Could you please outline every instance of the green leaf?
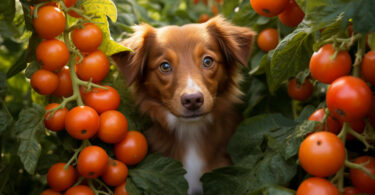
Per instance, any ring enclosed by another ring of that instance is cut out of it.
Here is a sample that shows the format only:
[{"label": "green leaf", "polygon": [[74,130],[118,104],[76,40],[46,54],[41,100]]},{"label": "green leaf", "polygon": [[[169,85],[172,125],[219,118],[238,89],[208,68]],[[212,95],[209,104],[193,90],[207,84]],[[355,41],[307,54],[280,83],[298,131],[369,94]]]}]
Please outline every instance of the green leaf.
[{"label": "green leaf", "polygon": [[369,47],[372,49],[370,50],[375,50],[375,33],[372,33],[368,35],[368,41]]},{"label": "green leaf", "polygon": [[30,63],[27,67],[25,71],[25,75],[27,79],[28,78],[30,79],[33,73],[40,69],[40,67],[36,61],[34,61]]},{"label": "green leaf", "polygon": [[14,17],[15,17],[15,13],[16,9],[15,4],[15,0],[2,0],[2,2],[0,4],[0,20],[6,20],[6,21],[11,23],[12,22]]},{"label": "green leaf", "polygon": [[311,33],[311,29],[300,25],[300,27],[287,36],[280,42],[272,55],[271,61],[266,68],[267,82],[271,93],[275,93],[275,92],[282,83],[291,77],[295,76],[300,72],[308,68],[310,59],[313,53],[312,45],[314,41]]},{"label": "green leaf", "polygon": [[7,72],[6,76],[8,77],[6,78],[10,78],[20,72],[26,68],[26,56],[27,52],[25,50],[18,59],[11,67]]},{"label": "green leaf", "polygon": [[187,195],[188,184],[183,175],[187,172],[183,168],[181,163],[175,160],[153,153],[155,154],[150,154],[139,164],[134,168],[129,169],[129,176],[137,187],[139,189],[145,194],[160,195],[170,194],[177,195]]},{"label": "green leaf", "polygon": [[6,75],[2,72],[0,72],[0,98],[1,98],[5,97],[7,90],[8,89]]},{"label": "green leaf", "polygon": [[38,140],[39,135],[44,131],[44,125],[43,121],[44,115],[44,108],[38,105],[34,104],[33,107],[23,109],[20,113],[18,119],[15,124],[15,131],[20,142],[17,154],[19,157],[26,171],[30,174],[34,174],[41,152],[41,146]]},{"label": "green leaf", "polygon": [[285,187],[270,185],[272,186],[267,186],[257,190],[249,194],[250,195],[295,195],[296,192],[287,188],[283,188]]},{"label": "green leaf", "polygon": [[142,195],[142,193],[137,187],[134,183],[131,177],[128,177],[126,181],[126,189],[128,193],[129,191],[129,194],[134,195]]},{"label": "green leaf", "polygon": [[[11,125],[13,121],[11,117],[10,118],[9,114],[2,110],[0,110],[0,135]],[[0,101],[2,101],[1,99]]]},{"label": "green leaf", "polygon": [[116,22],[117,18],[117,12],[115,4],[110,0],[86,0],[81,4],[85,11],[85,14],[95,16],[92,20],[96,23],[103,33],[103,41],[99,49],[104,52],[107,56],[111,56],[112,54],[120,52],[130,50],[124,46],[123,46],[111,39],[110,34],[109,28],[109,24],[107,20],[107,16],[112,22]]}]

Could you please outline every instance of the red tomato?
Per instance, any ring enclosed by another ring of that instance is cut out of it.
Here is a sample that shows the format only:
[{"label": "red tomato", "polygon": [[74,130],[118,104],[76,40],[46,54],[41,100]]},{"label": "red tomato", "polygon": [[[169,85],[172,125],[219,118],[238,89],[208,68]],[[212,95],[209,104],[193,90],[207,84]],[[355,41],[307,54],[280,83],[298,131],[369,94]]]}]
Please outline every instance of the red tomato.
[{"label": "red tomato", "polygon": [[367,116],[370,111],[372,104],[372,93],[369,87],[365,82],[358,78],[351,76],[343,76],[332,83],[328,89],[326,97],[326,102],[331,114],[340,120],[346,122],[354,121],[355,120],[359,120]]},{"label": "red tomato", "polygon": [[52,40],[45,40],[40,43],[36,49],[36,57],[38,61],[42,66],[43,69],[51,71],[55,71],[58,70],[68,63],[68,59],[69,61],[70,54],[68,49],[64,42],[54,39],[50,39]]},{"label": "red tomato", "polygon": [[199,23],[203,23],[209,20],[210,19],[209,15],[205,14],[202,14],[199,19]]},{"label": "red tomato", "polygon": [[[363,133],[365,126],[366,125],[364,121],[362,120],[355,120],[357,121],[353,121],[349,123],[350,127],[355,131],[360,134]],[[353,140],[355,137],[349,133],[348,132],[346,139],[349,140]]]},{"label": "red tomato", "polygon": [[361,191],[356,188],[352,187],[345,187],[344,190],[343,195],[357,195],[361,194]]},{"label": "red tomato", "polygon": [[98,132],[98,136],[103,142],[108,143],[115,143],[119,142],[124,139],[127,133],[128,129],[128,124],[127,120],[124,115],[120,112],[115,110],[111,110],[105,112],[100,115],[100,127]]},{"label": "red tomato", "polygon": [[334,174],[341,169],[344,164],[346,155],[345,147],[341,140],[334,134],[330,132],[323,131],[317,132],[310,135],[301,143],[299,150],[299,157],[300,163],[304,170],[312,175],[320,177],[325,177],[330,176]]},{"label": "red tomato", "polygon": [[289,0],[289,2],[287,6],[284,10],[284,11],[279,14],[278,16],[281,22],[285,25],[291,27],[296,27],[303,19],[305,15],[301,8],[299,6],[295,1],[296,0]]},{"label": "red tomato", "polygon": [[310,71],[312,76],[319,81],[328,84],[332,83],[333,81],[342,76],[348,75],[350,72],[352,64],[351,57],[347,51],[340,51],[337,55],[335,59],[331,60],[331,56],[333,56],[335,52],[332,44],[327,44],[322,47],[316,52],[312,56],[310,62]]},{"label": "red tomato", "polygon": [[371,85],[375,86],[375,51],[369,51],[364,57],[362,62],[361,69],[362,74],[367,81],[371,83]]},{"label": "red tomato", "polygon": [[129,131],[124,139],[120,142],[114,145],[114,152],[117,159],[123,162],[127,165],[133,165],[138,163],[142,160],[143,160],[146,155],[148,150],[148,146],[147,141],[143,134],[139,132],[135,131]]},{"label": "red tomato", "polygon": [[73,95],[72,81],[71,78],[69,67],[65,66],[57,73],[57,75],[59,80],[59,84],[57,88],[54,92],[53,95],[54,95],[58,97],[68,97]]},{"label": "red tomato", "polygon": [[268,28],[263,30],[262,30],[258,36],[257,43],[260,49],[266,52],[275,49],[278,44],[279,39],[277,30],[273,28]]},{"label": "red tomato", "polygon": [[84,139],[88,139],[92,137],[96,134],[99,129],[100,125],[100,119],[96,111],[90,107],[88,106],[77,106],[68,112],[65,119],[65,126],[68,133],[73,137],[77,139],[83,140]]},{"label": "red tomato", "polygon": [[[370,177],[364,172],[358,169],[350,169],[350,178],[354,186],[362,191],[362,192],[370,194],[374,194],[375,192],[375,180]],[[359,164],[364,164],[365,168],[369,170],[369,172],[373,175],[375,175],[375,158],[367,156],[361,156],[354,160],[354,163]]]},{"label": "red tomato", "polygon": [[76,72],[79,78],[88,82],[91,78],[93,83],[98,83],[104,79],[108,73],[110,68],[109,63],[107,57],[102,51],[98,50],[91,53],[83,59],[81,63],[76,65]]},{"label": "red tomato", "polygon": [[98,146],[93,146],[93,145],[85,148],[81,151],[78,157],[77,165],[77,169],[80,175],[86,178],[96,178],[103,174],[106,168],[108,161],[108,156],[105,150]]},{"label": "red tomato", "polygon": [[266,17],[271,17],[275,16],[279,14],[286,8],[288,4],[288,0],[250,0],[251,5],[254,10],[259,14]]},{"label": "red tomato", "polygon": [[307,179],[301,183],[297,190],[296,195],[338,195],[340,194],[337,188],[331,183],[325,179],[317,177],[313,177]]},{"label": "red tomato", "polygon": [[305,82],[302,84],[298,84],[296,79],[294,78],[289,81],[287,88],[288,95],[293,99],[301,101],[305,101],[306,100],[312,95],[313,91],[313,86],[308,78],[306,78]]},{"label": "red tomato", "polygon": [[[64,4],[69,8],[75,5],[77,0],[64,0]],[[68,14],[73,17],[80,18],[82,17],[77,13],[73,11],[69,11]]]},{"label": "red tomato", "polygon": [[109,86],[103,86],[107,88],[107,91],[106,89],[96,88],[92,89],[89,93],[85,94],[83,100],[86,105],[90,106],[95,109],[98,113],[102,113],[109,110],[115,110],[119,107],[120,103],[120,96],[116,89],[113,88]]},{"label": "red tomato", "polygon": [[[52,117],[50,117],[50,114],[52,113],[47,113],[44,118],[44,123],[46,128],[56,132],[59,131],[63,130],[65,127],[65,117],[68,112],[68,110],[67,108],[63,108],[56,111]],[[45,109],[47,111],[57,107],[60,104],[55,103],[51,103],[46,106]]]},{"label": "red tomato", "polygon": [[126,182],[124,182],[124,183],[120,185],[115,188],[114,195],[129,195],[129,194],[126,190]]},{"label": "red tomato", "polygon": [[83,52],[92,52],[96,50],[101,45],[103,36],[102,33],[101,29],[96,25],[92,23],[86,23],[82,29],[75,29],[72,33],[72,40],[74,44],[77,48],[78,49]]},{"label": "red tomato", "polygon": [[[341,128],[340,122],[336,119],[331,116],[328,116],[325,124],[318,125],[316,128],[316,130],[328,131],[334,133],[334,134],[338,134],[340,132]],[[324,114],[324,109],[322,108],[317,110],[309,117],[308,121],[309,120],[323,122]],[[324,126],[321,126],[322,125]]]},{"label": "red tomato", "polygon": [[49,71],[41,69],[37,71],[31,76],[30,83],[33,89],[38,93],[43,95],[47,95],[51,94],[55,91],[58,86],[59,81],[57,76],[53,73]]},{"label": "red tomato", "polygon": [[50,168],[47,174],[47,180],[48,184],[53,190],[58,191],[63,191],[67,189],[72,186],[75,182],[77,177],[76,171],[70,164],[66,170],[65,167],[66,163],[57,163],[50,167]]},{"label": "red tomato", "polygon": [[102,179],[107,185],[112,186],[118,186],[125,182],[128,175],[128,170],[127,166],[123,163],[117,160],[110,159],[107,166],[105,171],[102,176]]},{"label": "red tomato", "polygon": [[65,29],[65,23],[66,25],[65,17],[62,11],[58,8],[54,6],[48,5],[47,5],[38,9],[37,18],[34,18],[33,23],[35,29],[38,34],[41,38],[47,39],[51,39],[61,34]]},{"label": "red tomato", "polygon": [[44,190],[40,195],[63,195],[59,192],[57,192],[50,189],[46,189],[48,190]]},{"label": "red tomato", "polygon": [[65,195],[95,195],[94,191],[90,188],[86,186],[82,185],[79,185],[72,187],[67,190],[64,194]]},{"label": "red tomato", "polygon": [[213,15],[217,15],[219,13],[218,8],[216,5],[213,5],[211,9],[211,10],[213,14]]}]

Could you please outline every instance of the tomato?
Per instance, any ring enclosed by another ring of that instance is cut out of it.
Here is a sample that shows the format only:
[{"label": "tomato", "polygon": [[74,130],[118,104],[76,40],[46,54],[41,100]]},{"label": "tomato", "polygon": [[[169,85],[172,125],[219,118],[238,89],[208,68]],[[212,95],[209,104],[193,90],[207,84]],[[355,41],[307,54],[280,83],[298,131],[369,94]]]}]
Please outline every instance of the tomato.
[{"label": "tomato", "polygon": [[84,139],[88,139],[92,137],[96,134],[99,129],[100,125],[100,120],[99,116],[96,111],[92,108],[88,106],[77,106],[68,112],[65,119],[65,126],[68,133],[73,137],[77,139],[83,140]]},{"label": "tomato", "polygon": [[69,67],[65,66],[57,73],[58,80],[59,78],[59,83],[57,88],[54,92],[53,95],[57,96],[58,97],[68,97],[73,95],[72,81],[70,73]]},{"label": "tomato", "polygon": [[64,194],[65,195],[95,195],[94,191],[90,188],[86,186],[82,185],[79,185],[72,187],[67,190]]},{"label": "tomato", "polygon": [[260,33],[258,36],[257,43],[260,49],[266,52],[267,52],[274,49],[277,45],[279,40],[277,30],[273,28],[267,28],[260,32]]},{"label": "tomato", "polygon": [[[64,129],[65,127],[65,117],[68,112],[68,109],[64,107],[63,109],[60,109],[56,111],[52,117],[50,117],[50,114],[52,113],[47,113],[44,117],[44,123],[46,128],[51,130],[54,131],[60,131]],[[57,107],[60,104],[55,103],[51,103],[46,106],[45,109],[47,111]]]},{"label": "tomato", "polygon": [[361,194],[361,191],[359,189],[352,187],[345,187],[344,190],[343,195],[357,195]]},{"label": "tomato", "polygon": [[79,78],[83,80],[88,81],[92,78],[92,82],[97,83],[103,80],[108,73],[110,68],[109,63],[107,57],[102,51],[98,50],[91,53],[83,59],[81,63],[76,65],[76,72]]},{"label": "tomato", "polygon": [[107,185],[112,186],[118,186],[125,182],[128,175],[128,169],[126,165],[120,161],[116,160],[110,159],[107,166],[105,171],[102,176],[102,179]]},{"label": "tomato", "polygon": [[124,115],[120,112],[115,110],[108,110],[110,111],[103,112],[100,116],[100,127],[98,132],[98,136],[103,142],[108,143],[116,143],[121,141],[126,136],[128,129],[128,124],[127,120]]},{"label": "tomato", "polygon": [[148,150],[148,146],[147,141],[143,134],[139,132],[135,131],[129,131],[124,139],[120,142],[114,145],[114,152],[117,159],[123,162],[127,165],[133,165],[139,163],[146,155]]},{"label": "tomato", "polygon": [[72,40],[74,44],[77,48],[78,49],[83,52],[92,52],[96,50],[101,45],[103,36],[102,33],[101,29],[96,25],[92,23],[86,23],[85,25],[84,23],[84,28],[79,29],[75,29],[72,33]]},{"label": "tomato", "polygon": [[52,40],[45,40],[40,43],[36,49],[36,57],[38,61],[42,66],[43,69],[51,71],[55,71],[58,70],[68,63],[68,59],[69,61],[70,54],[68,49],[64,42],[54,39],[50,39]]},{"label": "tomato", "polygon": [[[366,125],[364,121],[362,120],[355,120],[357,121],[353,121],[349,123],[349,126],[355,131],[360,134],[363,133],[365,126]],[[353,140],[354,138],[354,136],[349,133],[348,132],[346,139],[349,140]]]},{"label": "tomato", "polygon": [[[370,194],[374,194],[375,192],[375,180],[370,177],[364,172],[358,169],[350,169],[350,178],[354,186],[362,191],[362,192]],[[375,158],[373,157],[365,156],[361,156],[354,160],[354,163],[359,164],[364,164],[365,168],[369,170],[369,172],[373,175],[375,175]]]},{"label": "tomato", "polygon": [[63,195],[59,192],[57,192],[50,189],[46,189],[48,190],[44,190],[40,195]]},{"label": "tomato", "polygon": [[288,3],[289,0],[250,0],[251,5],[254,10],[259,14],[266,17],[271,17],[275,16],[279,14],[287,7]]},{"label": "tomato", "polygon": [[105,89],[98,88],[94,88],[88,93],[84,95],[84,99],[83,100],[86,105],[90,106],[95,109],[98,113],[102,113],[109,110],[115,110],[119,107],[120,103],[120,96],[116,89],[113,88],[109,86],[103,86],[107,88],[107,90]]},{"label": "tomato", "polygon": [[50,167],[48,171],[47,176],[47,180],[48,184],[51,188],[52,189],[56,191],[63,191],[67,189],[72,186],[75,182],[77,177],[76,171],[70,164],[66,170],[65,167],[66,163],[57,163]]},{"label": "tomato", "polygon": [[64,4],[65,4],[67,8],[69,8],[75,5],[77,0],[64,0]]},{"label": "tomato", "polygon": [[341,140],[334,134],[330,132],[324,131],[320,131],[322,132],[317,132],[310,135],[301,143],[299,150],[299,159],[301,165],[304,170],[312,175],[320,177],[325,177],[330,176],[334,174],[344,165],[346,154],[345,147]]},{"label": "tomato", "polygon": [[215,5],[214,4],[211,8],[211,12],[212,10],[213,15],[217,15],[218,13],[218,7]]},{"label": "tomato", "polygon": [[126,190],[126,182],[124,182],[124,183],[120,185],[115,188],[114,195],[129,195],[129,194]]},{"label": "tomato", "polygon": [[81,176],[85,177],[86,178],[96,178],[103,174],[106,168],[108,162],[108,158],[109,158],[105,150],[98,146],[93,146],[93,145],[85,148],[81,151],[78,157],[77,165],[77,169]]},{"label": "tomato", "polygon": [[313,86],[308,78],[306,78],[304,83],[302,84],[298,84],[296,79],[294,78],[289,81],[287,88],[288,95],[293,99],[301,101],[305,101],[306,100],[312,95],[313,91]]},{"label": "tomato", "polygon": [[338,78],[349,74],[351,70],[352,62],[350,55],[347,51],[341,51],[337,54],[336,58],[332,60],[331,57],[334,55],[335,51],[332,44],[326,44],[313,54],[310,60],[310,71],[312,76],[319,81],[327,84],[331,83]]},{"label": "tomato", "polygon": [[193,0],[194,4],[198,4],[200,1],[201,0]]},{"label": "tomato", "polygon": [[41,7],[38,10],[37,14],[37,18],[34,18],[33,23],[35,29],[38,34],[41,38],[47,39],[51,39],[61,34],[65,29],[66,21],[65,22],[65,17],[62,11],[58,8],[54,6],[48,5]]},{"label": "tomato", "polygon": [[364,118],[370,111],[372,104],[372,93],[368,85],[362,80],[358,78],[351,76],[344,76],[334,81],[330,86],[327,91],[326,98],[326,102],[331,114],[340,120],[346,122],[357,120]]},{"label": "tomato", "polygon": [[209,15],[206,14],[202,14],[199,19],[199,23],[203,23],[208,21],[210,19]]},{"label": "tomato", "polygon": [[38,93],[44,95],[48,95],[53,93],[56,89],[58,87],[59,81],[58,77],[53,73],[49,71],[41,69],[37,71],[31,76],[30,83],[33,89]]},{"label": "tomato", "polygon": [[305,15],[301,8],[299,6],[295,1],[296,0],[289,0],[289,2],[287,6],[284,10],[284,11],[279,14],[278,16],[281,22],[285,25],[291,27],[295,27],[299,24],[300,24],[303,19]]},{"label": "tomato", "polygon": [[375,86],[375,51],[368,51],[370,52],[366,53],[364,57],[362,62],[361,69],[362,74],[367,81],[371,83],[371,85]]},{"label": "tomato", "polygon": [[[334,134],[338,134],[339,133],[341,129],[341,125],[339,121],[331,116],[328,116],[325,124],[321,124],[316,127],[316,130],[328,131],[334,133]],[[324,114],[324,109],[322,108],[317,110],[307,119],[309,120],[321,122],[323,122]],[[324,126],[321,126],[322,125]]]},{"label": "tomato", "polygon": [[317,177],[313,177],[305,180],[301,183],[297,190],[296,195],[338,195],[340,194],[337,188],[331,183],[327,180],[322,178]]}]

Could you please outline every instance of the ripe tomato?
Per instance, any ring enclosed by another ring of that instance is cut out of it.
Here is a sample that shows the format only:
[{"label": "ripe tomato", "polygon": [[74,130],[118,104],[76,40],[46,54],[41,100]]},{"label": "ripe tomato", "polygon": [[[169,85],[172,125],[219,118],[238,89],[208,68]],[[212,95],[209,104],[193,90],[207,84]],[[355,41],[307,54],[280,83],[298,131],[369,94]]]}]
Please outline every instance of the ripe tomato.
[{"label": "ripe tomato", "polygon": [[[350,169],[350,178],[354,186],[362,191],[362,192],[370,194],[374,194],[375,192],[375,180],[370,177],[364,172],[358,169]],[[375,158],[367,156],[361,156],[354,160],[354,163],[359,164],[364,164],[365,168],[368,169],[371,174],[375,175]]]},{"label": "ripe tomato", "polygon": [[50,189],[46,189],[48,190],[44,190],[40,195],[63,195],[59,192],[57,192]]},{"label": "ripe tomato", "polygon": [[65,167],[66,163],[57,163],[50,167],[48,171],[47,176],[47,180],[48,184],[51,188],[52,189],[56,191],[63,191],[67,189],[72,186],[75,182],[77,177],[76,171],[70,164],[66,170]]},{"label": "ripe tomato", "polygon": [[[363,132],[366,124],[365,123],[363,120],[355,120],[357,121],[353,121],[349,123],[349,126],[355,131],[360,134]],[[348,132],[346,139],[349,140],[353,140],[354,138],[354,136],[349,133]]]},{"label": "ripe tomato", "polygon": [[92,23],[86,23],[82,29],[75,29],[72,33],[72,40],[74,44],[77,48],[78,49],[83,52],[92,52],[96,50],[101,45],[102,41],[102,36],[103,38],[102,32],[98,26]]},{"label": "ripe tomato", "polygon": [[49,71],[41,69],[37,71],[31,76],[30,83],[33,89],[38,93],[44,95],[48,95],[53,93],[56,89],[58,87],[59,81],[58,77],[53,73]]},{"label": "ripe tomato", "polygon": [[62,11],[58,8],[54,6],[48,5],[47,5],[38,9],[37,18],[34,18],[33,23],[35,29],[38,34],[41,38],[47,39],[51,39],[59,35],[64,31],[66,22],[65,17]]},{"label": "ripe tomato", "polygon": [[276,48],[277,45],[279,40],[277,30],[273,28],[267,28],[260,32],[260,33],[258,36],[257,43],[260,49],[266,52],[267,52]]},{"label": "ripe tomato", "polygon": [[102,113],[109,110],[115,110],[119,107],[120,103],[120,96],[116,89],[113,88],[109,86],[103,86],[107,88],[107,90],[105,89],[97,88],[93,88],[89,93],[85,94],[83,100],[86,105],[90,106],[95,109],[98,113]]},{"label": "ripe tomato", "polygon": [[98,136],[103,142],[108,143],[115,143],[119,142],[124,139],[127,133],[128,129],[128,124],[127,120],[124,115],[120,112],[115,110],[108,110],[110,111],[103,112],[100,116],[100,127],[98,132]]},{"label": "ripe tomato", "polygon": [[146,155],[148,150],[148,146],[147,141],[143,134],[139,132],[135,131],[129,131],[124,139],[120,142],[114,145],[114,152],[117,159],[123,162],[127,165],[133,165],[139,163]]},{"label": "ripe tomato", "polygon": [[68,133],[73,137],[77,139],[83,140],[84,139],[88,139],[92,137],[96,134],[99,129],[100,125],[100,119],[96,111],[92,108],[88,106],[77,106],[68,112],[65,119],[65,126]]},{"label": "ripe tomato", "polygon": [[82,185],[79,185],[72,187],[67,190],[64,194],[65,195],[95,195],[94,191],[90,188],[86,186]]},{"label": "ripe tomato", "polygon": [[106,168],[108,161],[108,156],[105,150],[98,146],[93,146],[93,145],[85,148],[81,151],[78,157],[77,165],[77,169],[80,175],[86,178],[96,178],[103,174]]},{"label": "ripe tomato", "polygon": [[[339,133],[341,129],[341,125],[338,120],[332,117],[333,116],[328,116],[325,124],[321,124],[316,127],[316,130],[328,131],[334,133],[334,134],[338,134]],[[317,110],[307,119],[310,120],[316,121],[320,122],[323,122],[324,114],[324,109],[322,108]],[[322,125],[324,126],[321,126]]]},{"label": "ripe tomato", "polygon": [[279,14],[287,7],[288,3],[289,0],[250,0],[251,5],[254,10],[259,14],[266,17],[271,17],[275,16]]},{"label": "ripe tomato", "polygon": [[344,190],[343,195],[357,195],[361,194],[361,191],[356,188],[352,187],[345,187]]},{"label": "ripe tomato", "polygon": [[114,195],[129,195],[129,194],[126,190],[126,182],[124,182],[124,183],[120,185],[115,188]]},{"label": "ripe tomato", "polygon": [[202,14],[199,19],[199,23],[203,23],[209,20],[210,19],[209,15],[205,14]]},{"label": "ripe tomato", "polygon": [[64,0],[64,4],[65,4],[67,8],[69,8],[75,5],[77,0]]},{"label": "ripe tomato", "polygon": [[42,66],[43,69],[51,71],[55,71],[58,70],[68,63],[68,59],[69,61],[70,54],[68,49],[64,42],[54,39],[50,39],[52,40],[45,40],[40,43],[36,49],[36,57],[38,61]]},{"label": "ripe tomato", "polygon": [[367,81],[371,83],[371,85],[375,86],[375,51],[368,51],[370,52],[366,53],[364,57],[362,62],[361,69],[362,74]]},{"label": "ripe tomato", "polygon": [[331,114],[340,120],[346,122],[357,120],[364,118],[370,111],[372,104],[372,93],[368,85],[362,80],[358,78],[351,76],[343,76],[333,82],[330,86],[327,91],[326,98],[326,102]]},{"label": "ripe tomato", "polygon": [[298,84],[296,79],[294,78],[289,81],[287,88],[288,95],[293,99],[301,101],[305,101],[306,100],[310,97],[313,92],[313,86],[308,78],[306,78],[305,82],[302,84]]},{"label": "ripe tomato", "polygon": [[109,71],[110,65],[109,67],[109,62],[106,55],[101,51],[100,50],[96,50],[85,57],[84,58],[81,63],[76,65],[76,72],[79,78],[83,80],[88,81],[92,78],[92,82],[97,83],[103,80],[108,73]]},{"label": "ripe tomato", "polygon": [[340,139],[336,135],[330,132],[323,131],[317,132],[310,135],[301,143],[299,150],[299,157],[300,163],[304,170],[312,175],[320,177],[326,177],[335,174],[344,164],[346,154],[344,145]]},{"label": "ripe tomato", "polygon": [[296,195],[338,195],[340,194],[337,188],[331,183],[327,180],[322,178],[317,177],[313,177],[307,179],[301,183],[297,190]]},{"label": "ripe tomato", "polygon": [[57,76],[59,80],[59,84],[57,88],[54,92],[53,95],[54,95],[58,97],[68,97],[72,95],[73,95],[72,81],[71,78],[69,67],[65,66],[57,73]]},{"label": "ripe tomato", "polygon": [[278,16],[281,22],[285,25],[291,27],[296,27],[303,19],[305,15],[301,8],[299,6],[295,1],[296,0],[289,0],[289,2],[287,6],[284,10],[284,11],[279,14]]},{"label": "ripe tomato", "polygon": [[352,62],[350,55],[347,51],[340,51],[337,55],[335,59],[331,60],[331,56],[333,56],[335,52],[332,44],[326,44],[313,54],[310,60],[310,71],[312,76],[319,81],[328,84],[332,83],[333,81],[342,76],[347,75],[350,73]]},{"label": "ripe tomato", "polygon": [[214,4],[211,8],[211,12],[212,10],[213,15],[217,15],[219,11],[218,12],[218,7],[215,5]]},{"label": "ripe tomato", "polygon": [[128,175],[128,170],[127,166],[123,163],[117,160],[110,159],[105,170],[105,171],[102,176],[102,179],[107,185],[112,186],[118,186],[125,182]]},{"label": "ripe tomato", "polygon": [[[44,123],[46,128],[51,130],[54,131],[60,131],[64,129],[65,127],[65,117],[68,112],[68,110],[67,108],[63,108],[56,111],[52,117],[50,117],[50,114],[52,113],[47,113],[44,117]],[[57,107],[60,104],[55,103],[51,103],[46,106],[45,109],[47,111]]]}]

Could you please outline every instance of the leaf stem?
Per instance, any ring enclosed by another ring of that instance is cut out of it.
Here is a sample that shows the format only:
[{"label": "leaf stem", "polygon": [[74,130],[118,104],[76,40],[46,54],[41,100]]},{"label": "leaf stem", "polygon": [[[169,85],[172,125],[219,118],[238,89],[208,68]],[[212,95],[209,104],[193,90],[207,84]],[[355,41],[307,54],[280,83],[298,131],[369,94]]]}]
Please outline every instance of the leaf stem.
[{"label": "leaf stem", "polygon": [[90,145],[92,144],[87,140],[83,140],[83,142],[82,142],[80,147],[79,148],[74,150],[74,154],[73,155],[70,159],[66,164],[64,168],[64,169],[68,169],[68,166],[72,164],[73,165],[74,165],[73,163],[74,161],[77,162],[78,155],[81,151],[81,150]]},{"label": "leaf stem", "polygon": [[345,166],[349,168],[355,169],[359,169],[368,175],[370,178],[375,180],[375,176],[364,166],[370,163],[370,161],[366,162],[362,164],[358,164],[350,162],[351,161],[346,160],[345,162]]},{"label": "leaf stem", "polygon": [[358,77],[360,77],[360,68],[364,53],[365,53],[366,47],[366,41],[365,37],[360,34],[357,35],[360,35],[358,40],[357,51],[355,55],[355,60],[353,66],[353,73],[352,71],[353,76]]}]

